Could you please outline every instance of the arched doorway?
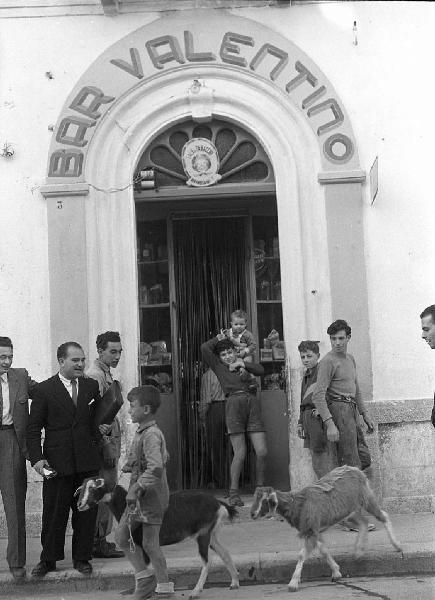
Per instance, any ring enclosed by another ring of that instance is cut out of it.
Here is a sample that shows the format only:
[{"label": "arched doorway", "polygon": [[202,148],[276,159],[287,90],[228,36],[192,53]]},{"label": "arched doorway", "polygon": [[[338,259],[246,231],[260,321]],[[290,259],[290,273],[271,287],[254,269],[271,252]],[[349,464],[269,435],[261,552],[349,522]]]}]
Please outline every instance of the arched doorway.
[{"label": "arched doorway", "polygon": [[[227,13],[200,11],[193,15],[187,11],[151,23],[126,36],[104,52],[87,70],[67,99],[56,126],[50,150],[47,185],[40,190],[47,199],[48,215],[52,345],[69,338],[88,340],[87,348],[93,348],[96,332],[119,328],[125,343],[120,376],[126,389],[138,384],[139,326],[137,306],[138,290],[135,203],[133,181],[139,158],[161,132],[190,118],[196,121],[217,118],[238,125],[258,140],[273,166],[280,246],[282,307],[288,384],[290,479],[296,486],[306,479],[309,463],[295,435],[299,404],[300,366],[297,344],[303,338],[325,339],[326,325],[333,314],[351,320],[355,334],[355,353],[364,357],[359,381],[369,397],[371,384],[370,347],[362,222],[362,189],[365,173],[361,171],[351,123],[333,85],[307,55],[291,41],[259,23]],[[206,52],[195,52],[194,41],[210,49]],[[126,440],[131,439],[131,429],[125,426]],[[73,288],[77,293],[65,296],[65,290]],[[210,31],[208,19],[212,16],[214,28]],[[348,278],[349,269],[359,277]],[[71,315],[66,323],[64,313]],[[335,242],[340,233],[340,246]]]},{"label": "arched doorway", "polygon": [[[285,364],[285,352],[273,357],[263,347],[272,331],[276,331],[281,341],[274,350],[284,346],[277,210],[273,169],[268,157],[259,143],[248,131],[229,121],[211,118],[207,122],[183,121],[160,133],[141,155],[137,166],[135,199],[138,237],[138,269],[141,381],[158,385],[163,395],[160,423],[166,435],[173,456],[181,457],[179,461],[173,461],[170,476],[173,486],[190,487],[224,488],[228,486],[230,453],[224,418],[225,401],[216,381],[201,360],[200,344],[229,326],[231,313],[237,309],[244,309],[249,315],[249,327],[257,341],[255,360],[264,364],[266,375],[257,384],[267,415],[269,455],[268,471],[273,485],[288,488],[288,433]],[[194,176],[201,177],[202,165],[194,165],[199,156],[210,166],[214,159],[217,163],[205,182],[189,184]],[[243,478],[244,487],[254,486],[252,463],[249,456]],[[149,179],[140,183],[140,173]],[[190,152],[190,159],[185,159],[186,151]]]}]

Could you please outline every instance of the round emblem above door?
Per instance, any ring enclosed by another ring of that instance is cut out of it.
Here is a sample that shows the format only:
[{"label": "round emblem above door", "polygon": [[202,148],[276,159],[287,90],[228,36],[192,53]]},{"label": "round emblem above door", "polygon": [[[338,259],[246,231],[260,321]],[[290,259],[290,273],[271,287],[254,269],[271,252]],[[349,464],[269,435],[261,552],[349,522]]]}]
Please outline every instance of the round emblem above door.
[{"label": "round emblem above door", "polygon": [[186,174],[189,178],[186,183],[191,186],[198,187],[212,185],[221,179],[221,175],[218,174],[220,164],[218,152],[216,148],[212,142],[205,138],[193,138],[184,144],[181,155],[183,168]]}]

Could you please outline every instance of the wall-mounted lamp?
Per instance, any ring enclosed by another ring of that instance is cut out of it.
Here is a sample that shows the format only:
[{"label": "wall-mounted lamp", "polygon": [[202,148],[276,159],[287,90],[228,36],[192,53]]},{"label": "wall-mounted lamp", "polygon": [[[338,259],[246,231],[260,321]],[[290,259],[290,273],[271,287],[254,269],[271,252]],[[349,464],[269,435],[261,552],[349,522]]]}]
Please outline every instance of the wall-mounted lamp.
[{"label": "wall-mounted lamp", "polygon": [[1,156],[5,158],[10,158],[14,156],[15,151],[10,143],[6,142],[5,142],[0,153],[0,157]]},{"label": "wall-mounted lamp", "polygon": [[197,94],[200,92],[202,85],[201,81],[198,79],[194,79],[190,88],[191,93],[196,94]]},{"label": "wall-mounted lamp", "polygon": [[156,189],[157,185],[156,186],[155,173],[155,169],[151,167],[146,168],[146,169],[139,171],[134,180],[135,190],[140,191],[151,189]]}]

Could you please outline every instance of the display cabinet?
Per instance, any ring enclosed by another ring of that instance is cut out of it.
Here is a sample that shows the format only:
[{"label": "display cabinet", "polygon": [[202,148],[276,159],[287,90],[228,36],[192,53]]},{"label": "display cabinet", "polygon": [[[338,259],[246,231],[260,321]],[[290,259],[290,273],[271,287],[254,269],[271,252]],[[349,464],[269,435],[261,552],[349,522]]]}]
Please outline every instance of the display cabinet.
[{"label": "display cabinet", "polygon": [[166,220],[139,222],[137,235],[139,312],[140,330],[140,344],[139,355],[141,384],[154,383],[162,393],[170,393],[173,389],[172,351],[171,344],[171,320],[169,294],[169,270],[167,225]]},{"label": "display cabinet", "polygon": [[263,390],[279,390],[285,389],[285,351],[283,339],[283,322],[281,292],[281,274],[278,235],[278,225],[277,216],[253,216],[252,221],[253,251],[253,265],[255,276],[255,313],[259,346],[258,359],[265,369],[265,373],[261,380],[261,386]]}]

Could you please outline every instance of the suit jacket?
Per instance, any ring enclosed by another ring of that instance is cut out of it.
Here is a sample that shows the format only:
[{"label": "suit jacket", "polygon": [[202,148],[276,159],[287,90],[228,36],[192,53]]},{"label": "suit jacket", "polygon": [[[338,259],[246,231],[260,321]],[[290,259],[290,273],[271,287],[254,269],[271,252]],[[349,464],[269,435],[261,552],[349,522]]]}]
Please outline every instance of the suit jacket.
[{"label": "suit jacket", "polygon": [[18,442],[22,455],[27,458],[26,433],[29,414],[29,405],[28,401],[29,397],[33,397],[33,394],[38,384],[30,378],[26,369],[22,368],[10,368],[8,371],[8,378],[10,410]]},{"label": "suit jacket", "polygon": [[[94,408],[100,397],[98,384],[94,379],[80,378],[78,389],[77,407],[57,374],[39,384],[34,394],[27,429],[27,445],[32,466],[37,462],[45,458],[49,464],[60,475],[68,475],[81,472],[98,471],[100,466],[98,448],[101,436],[94,422]],[[41,450],[41,432],[44,427],[46,436]]]}]

